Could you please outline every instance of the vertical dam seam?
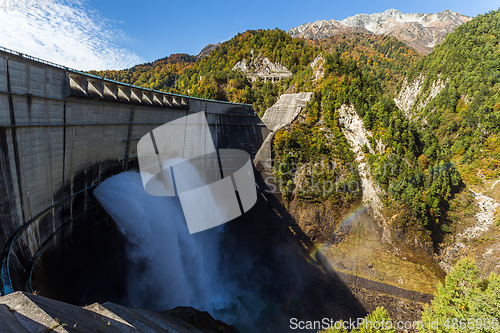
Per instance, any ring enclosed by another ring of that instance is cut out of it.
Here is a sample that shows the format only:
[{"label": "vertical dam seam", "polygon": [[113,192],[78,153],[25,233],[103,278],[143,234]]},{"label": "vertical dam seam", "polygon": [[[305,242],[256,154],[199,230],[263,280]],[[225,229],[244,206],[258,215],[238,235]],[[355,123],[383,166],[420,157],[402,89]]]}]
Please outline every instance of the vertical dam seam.
[{"label": "vertical dam seam", "polygon": [[21,206],[22,218],[22,225],[26,219],[25,218],[25,213],[24,200],[23,198],[24,194],[22,185],[21,168],[19,155],[19,151],[17,139],[16,121],[15,117],[13,100],[12,95],[12,91],[11,84],[9,63],[10,59],[7,57],[6,67],[7,85],[7,89],[9,94],[8,98],[9,102],[10,119],[12,138],[12,142],[14,154],[16,171],[19,197],[20,202]]}]

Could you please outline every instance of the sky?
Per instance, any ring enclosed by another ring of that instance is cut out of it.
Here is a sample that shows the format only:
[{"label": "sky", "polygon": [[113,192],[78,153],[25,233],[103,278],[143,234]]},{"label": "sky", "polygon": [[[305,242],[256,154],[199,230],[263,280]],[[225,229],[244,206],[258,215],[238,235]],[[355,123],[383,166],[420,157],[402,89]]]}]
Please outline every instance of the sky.
[{"label": "sky", "polygon": [[449,9],[470,16],[476,16],[500,8],[499,0],[457,0],[453,1],[427,0],[416,1],[372,0],[313,0],[305,1],[290,0],[286,1],[266,0],[242,1],[212,0],[171,1],[91,0],[39,0],[45,4],[54,1],[54,7],[35,11],[16,8],[0,8],[0,46],[11,49],[80,70],[99,69],[124,69],[139,63],[149,62],[176,53],[198,54],[206,44],[227,41],[238,33],[251,29],[278,29],[286,30],[304,23],[320,20],[339,20],[361,13],[371,14],[393,8],[405,13],[434,13]]}]

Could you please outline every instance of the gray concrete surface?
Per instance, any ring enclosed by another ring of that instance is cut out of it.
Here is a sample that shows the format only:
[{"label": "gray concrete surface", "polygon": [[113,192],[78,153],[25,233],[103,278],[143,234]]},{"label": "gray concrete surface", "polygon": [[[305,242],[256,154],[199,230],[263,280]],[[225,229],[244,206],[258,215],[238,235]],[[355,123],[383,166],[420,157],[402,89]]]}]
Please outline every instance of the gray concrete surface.
[{"label": "gray concrete surface", "polygon": [[259,171],[268,170],[264,173],[271,174],[273,157],[272,152],[272,145],[274,137],[274,134],[287,125],[291,124],[299,115],[302,110],[310,100],[312,97],[312,92],[304,93],[285,94],[281,95],[279,99],[273,106],[266,110],[265,114],[263,115],[262,120],[270,131],[270,134],[266,135],[265,139],[260,148],[257,152],[254,159],[254,164]]},{"label": "gray concrete surface", "polygon": [[4,333],[20,333],[29,332],[22,325],[15,316],[13,311],[7,305],[2,304],[0,307],[0,331]]},{"label": "gray concrete surface", "polygon": [[296,118],[312,97],[312,92],[304,93],[285,94],[281,95],[279,99],[271,108],[267,109],[262,118],[262,120],[271,131],[276,132],[281,127],[292,122]]},{"label": "gray concrete surface", "polygon": [[60,302],[47,298],[22,292],[16,292],[0,298],[0,329],[2,333],[45,332],[99,332],[122,333],[142,332],[159,333],[202,333],[199,329],[180,319],[167,314],[162,314],[138,308],[129,308],[111,303],[105,303],[104,306],[96,303],[85,307],[80,307]]},{"label": "gray concrete surface", "polygon": [[58,322],[52,317],[42,308],[32,300],[29,294],[18,292],[1,297],[0,298],[0,304],[3,304],[9,307],[17,319],[28,332],[42,332],[48,329],[53,329],[54,332],[62,333],[67,332],[64,328],[60,326]]}]

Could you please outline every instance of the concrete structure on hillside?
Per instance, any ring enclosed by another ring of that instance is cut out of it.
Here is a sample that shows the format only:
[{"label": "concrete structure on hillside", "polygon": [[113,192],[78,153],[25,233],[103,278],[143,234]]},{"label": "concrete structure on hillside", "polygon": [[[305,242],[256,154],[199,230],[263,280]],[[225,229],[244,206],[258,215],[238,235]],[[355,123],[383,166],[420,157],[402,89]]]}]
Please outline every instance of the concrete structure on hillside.
[{"label": "concrete structure on hillside", "polygon": [[313,94],[312,92],[305,92],[303,93],[283,94],[273,106],[266,111],[262,118],[262,120],[271,131],[276,132],[283,127],[293,122],[297,118],[301,111],[311,99]]},{"label": "concrete structure on hillside", "polygon": [[96,201],[92,193],[93,189],[106,178],[123,171],[137,169],[137,143],[140,138],[158,126],[195,112],[205,112],[215,148],[243,149],[253,157],[269,132],[250,105],[213,101],[165,93],[108,80],[37,59],[2,48],[0,55],[0,247],[2,248],[0,290],[4,295],[17,290],[33,291],[75,304],[83,304],[95,301],[119,301],[125,284],[124,239],[113,222]]},{"label": "concrete structure on hillside", "polygon": [[267,127],[271,130],[271,134],[266,137],[258,152],[255,154],[254,165],[261,171],[266,169],[268,174],[265,178],[269,178],[273,175],[268,171],[272,169],[272,162],[273,158],[272,153],[272,143],[274,138],[274,134],[297,119],[300,113],[312,97],[313,92],[307,92],[305,93],[299,93],[285,94],[281,95],[279,99],[273,106],[266,110],[265,114],[263,115],[262,120]]}]

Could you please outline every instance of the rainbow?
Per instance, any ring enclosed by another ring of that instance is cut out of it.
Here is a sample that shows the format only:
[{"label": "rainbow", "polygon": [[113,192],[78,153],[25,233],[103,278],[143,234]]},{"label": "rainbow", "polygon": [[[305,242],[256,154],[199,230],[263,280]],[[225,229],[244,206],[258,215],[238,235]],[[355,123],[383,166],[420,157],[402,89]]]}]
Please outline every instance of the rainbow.
[{"label": "rainbow", "polygon": [[[320,244],[318,242],[308,250],[309,254],[307,258],[305,258],[310,264],[322,268],[321,262],[317,259],[323,255],[323,250],[332,244],[330,240]],[[337,230],[339,231],[343,229],[347,229],[351,227],[355,220],[359,220],[360,215],[361,215],[367,211],[367,204],[363,203],[355,210],[348,215],[344,217],[339,226]]]}]

